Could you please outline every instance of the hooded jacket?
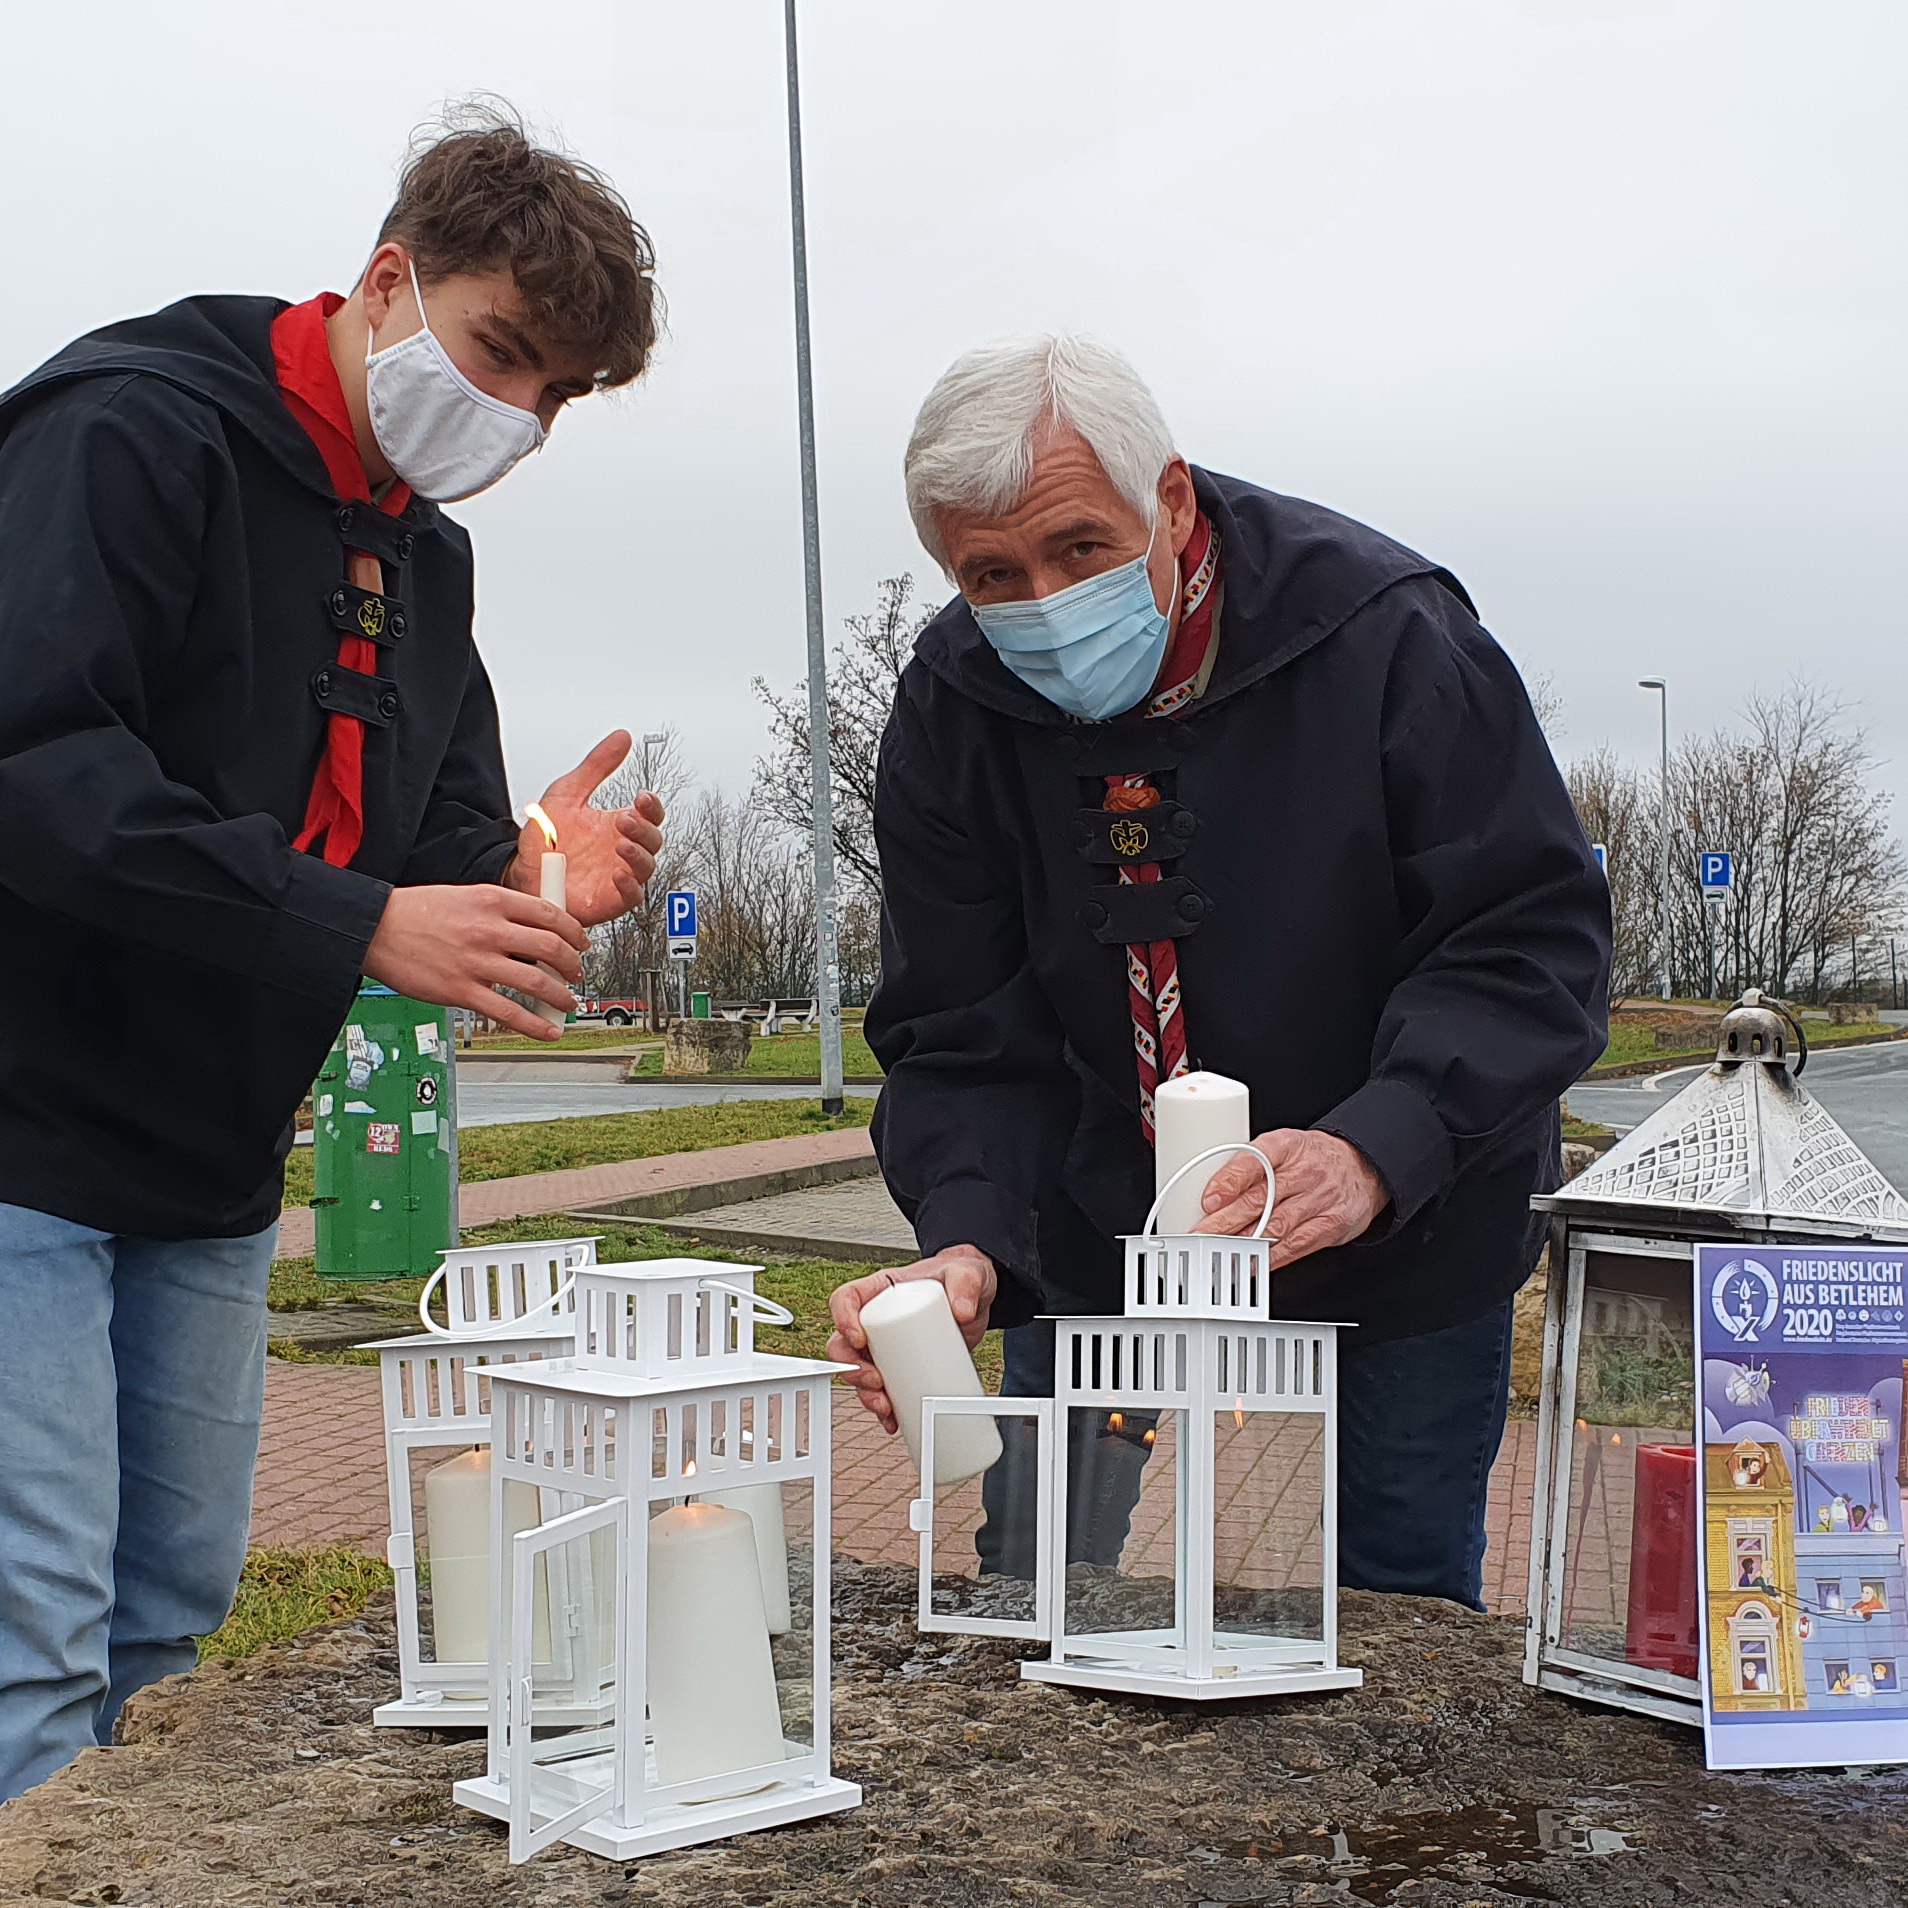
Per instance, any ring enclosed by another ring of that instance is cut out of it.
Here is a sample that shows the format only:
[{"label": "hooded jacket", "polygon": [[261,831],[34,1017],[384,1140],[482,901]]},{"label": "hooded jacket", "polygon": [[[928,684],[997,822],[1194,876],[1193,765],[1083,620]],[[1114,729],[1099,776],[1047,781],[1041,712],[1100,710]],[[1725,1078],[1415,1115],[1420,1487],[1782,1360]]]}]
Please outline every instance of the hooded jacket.
[{"label": "hooded jacket", "polygon": [[[867,1037],[888,1072],[874,1131],[883,1173],[926,1253],[968,1242],[992,1255],[1003,1277],[993,1320],[1121,1311],[1119,1235],[1139,1230],[1153,1191],[1152,1158],[1141,1121],[1125,975],[1125,941],[1175,936],[1192,1063],[1247,1083],[1254,1131],[1315,1127],[1354,1143],[1379,1173],[1391,1203],[1367,1236],[1294,1263],[1274,1281],[1279,1315],[1357,1324],[1362,1343],[1430,1331],[1477,1316],[1521,1285],[1535,1260],[1528,1198],[1558,1183],[1558,1098],[1603,1048],[1610,934],[1607,891],[1517,674],[1448,572],[1370,529],[1318,506],[1195,469],[1197,498],[1222,540],[1223,584],[1216,663],[1204,695],[1171,718],[1076,725],[1005,669],[959,598],[930,622],[901,678],[878,764],[875,817],[883,881],[882,978],[867,1015]],[[1107,774],[1143,771],[1178,805],[1160,882],[1119,888],[1102,805]]]},{"label": "hooded jacket", "polygon": [[[291,1119],[347,1011],[391,885],[495,880],[515,849],[493,697],[471,640],[472,568],[466,533],[421,499],[392,519],[357,506],[351,540],[386,559],[386,588],[375,681],[335,668],[341,630],[357,630],[361,592],[346,589],[345,518],[317,450],[279,397],[269,335],[281,300],[208,296],[88,334],[0,398],[0,930],[8,984],[0,990],[0,1198],[113,1233],[156,1238],[244,1236],[269,1224],[279,1205]],[[293,850],[332,708],[364,715],[365,840],[348,869]]]}]

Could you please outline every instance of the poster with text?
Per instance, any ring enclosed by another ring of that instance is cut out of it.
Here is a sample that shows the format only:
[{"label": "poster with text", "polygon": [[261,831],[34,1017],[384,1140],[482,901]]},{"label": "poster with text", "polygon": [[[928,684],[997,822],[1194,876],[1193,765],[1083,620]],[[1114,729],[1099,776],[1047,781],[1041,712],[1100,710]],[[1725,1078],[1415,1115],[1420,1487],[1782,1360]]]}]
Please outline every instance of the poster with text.
[{"label": "poster with text", "polygon": [[1828,1245],[1701,1245],[1696,1253],[1699,1570],[1704,1711],[1709,1766],[1722,1769],[1908,1762],[1908,1575],[1904,1569],[1904,1493],[1908,1488],[1908,1432],[1904,1432],[1904,1377],[1908,1375],[1908,1249]]}]

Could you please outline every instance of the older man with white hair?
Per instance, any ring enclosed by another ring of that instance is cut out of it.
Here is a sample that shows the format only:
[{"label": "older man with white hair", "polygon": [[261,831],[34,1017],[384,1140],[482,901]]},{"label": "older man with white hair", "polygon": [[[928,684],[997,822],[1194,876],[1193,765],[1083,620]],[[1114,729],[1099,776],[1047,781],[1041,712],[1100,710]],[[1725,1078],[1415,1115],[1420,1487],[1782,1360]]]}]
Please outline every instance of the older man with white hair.
[{"label": "older man with white hair", "polygon": [[[839,1288],[833,1354],[856,1361],[862,1400],[893,1429],[893,1413],[858,1320],[861,1303],[896,1279],[940,1279],[969,1340],[1006,1325],[1008,1392],[1052,1389],[1052,1314],[1118,1312],[1121,1234],[1138,1228],[1150,1200],[1153,1087],[1196,1065],[1248,1083],[1260,1149],[1277,1169],[1275,1300],[1280,1315],[1351,1322],[1341,1355],[1341,1573],[1347,1585],[1480,1602],[1486,1484],[1507,1409],[1511,1300],[1535,1262],[1529,1195],[1558,1183],[1558,1097],[1601,1050],[1609,944],[1608,895],[1520,682],[1449,572],[1335,512],[1187,465],[1146,386],[1117,352],[1075,337],[992,345],[958,359],[923,403],[906,456],[907,499],[923,541],[960,591],[924,632],[899,684],[875,797],[884,891],[883,970],[866,1031],[888,1074],[874,1132],[885,1179],[915,1227],[922,1261]],[[1115,1562],[1147,1453],[1130,1426],[1108,1425],[1073,1448],[1071,1555]],[[1030,1573],[1026,1454],[1011,1445],[988,1485],[983,1567]],[[1260,1218],[1261,1177],[1241,1160],[1214,1180],[1204,1230],[1244,1232]]]}]

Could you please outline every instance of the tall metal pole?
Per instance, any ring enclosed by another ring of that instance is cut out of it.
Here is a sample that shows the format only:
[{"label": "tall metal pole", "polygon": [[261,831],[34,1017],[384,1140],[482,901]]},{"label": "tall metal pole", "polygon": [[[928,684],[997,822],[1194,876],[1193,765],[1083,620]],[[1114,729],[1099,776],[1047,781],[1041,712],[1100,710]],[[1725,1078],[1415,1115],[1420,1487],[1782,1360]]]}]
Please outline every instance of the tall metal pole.
[{"label": "tall metal pole", "polygon": [[785,41],[787,74],[791,219],[803,511],[812,800],[818,1002],[820,1023],[822,1111],[830,1115],[843,1111],[844,1097],[835,864],[829,753],[830,723],[826,678],[812,382],[797,43],[796,0],[785,0]]},{"label": "tall metal pole", "polygon": [[1664,678],[1648,678],[1639,680],[1639,686],[1658,693],[1661,699],[1660,803],[1659,811],[1660,947],[1660,994],[1665,1001],[1671,997],[1671,891],[1670,801],[1667,723],[1667,684]]}]

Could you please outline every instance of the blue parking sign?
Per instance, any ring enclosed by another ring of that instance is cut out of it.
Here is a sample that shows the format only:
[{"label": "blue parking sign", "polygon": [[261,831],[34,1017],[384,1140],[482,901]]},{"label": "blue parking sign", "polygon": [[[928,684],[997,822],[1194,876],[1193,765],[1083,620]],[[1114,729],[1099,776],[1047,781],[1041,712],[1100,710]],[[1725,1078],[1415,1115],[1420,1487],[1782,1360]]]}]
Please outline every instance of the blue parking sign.
[{"label": "blue parking sign", "polygon": [[1699,854],[1699,884],[1705,897],[1720,897],[1729,894],[1733,887],[1733,854],[1721,851],[1704,851]]},{"label": "blue parking sign", "polygon": [[671,891],[666,894],[666,933],[670,939],[693,938],[697,936],[697,896],[695,891]]}]

